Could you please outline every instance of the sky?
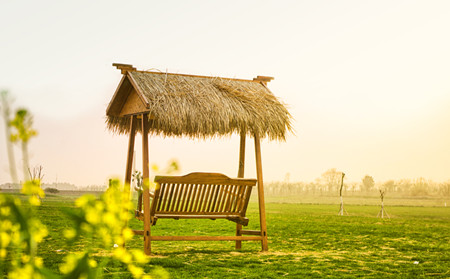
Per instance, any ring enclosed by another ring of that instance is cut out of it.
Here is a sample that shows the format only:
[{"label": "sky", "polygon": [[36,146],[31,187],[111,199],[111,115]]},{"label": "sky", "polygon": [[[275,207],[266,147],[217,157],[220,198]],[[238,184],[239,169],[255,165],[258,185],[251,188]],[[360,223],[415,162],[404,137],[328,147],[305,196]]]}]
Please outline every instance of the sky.
[{"label": "sky", "polygon": [[[34,126],[40,134],[29,142],[31,166],[42,165],[44,169],[44,183],[69,182],[80,186],[106,183],[110,177],[124,178],[128,138],[112,134],[106,130],[105,111],[121,78],[120,72],[111,63],[131,64],[141,70],[155,70],[189,74],[251,79],[259,75],[276,77],[268,85],[272,92],[286,104],[294,119],[295,134],[289,135],[286,142],[262,141],[263,174],[265,180],[313,181],[331,167],[344,172],[348,181],[360,181],[366,175],[372,175],[376,182],[396,179],[425,177],[439,182],[450,178],[450,1],[444,1],[199,1],[0,1],[0,90],[7,90],[13,99],[12,108],[26,107],[34,116]],[[164,167],[170,159],[178,159],[183,174],[195,171],[213,171],[237,176],[239,143],[237,135],[222,139],[192,141],[184,139],[150,137],[150,161]],[[2,119],[0,126],[0,184],[10,181],[6,148],[5,127]],[[255,177],[254,148],[252,138],[247,138],[246,177]],[[141,142],[139,135],[136,142],[136,166],[140,170]],[[21,175],[21,151],[14,147],[17,169]]]}]

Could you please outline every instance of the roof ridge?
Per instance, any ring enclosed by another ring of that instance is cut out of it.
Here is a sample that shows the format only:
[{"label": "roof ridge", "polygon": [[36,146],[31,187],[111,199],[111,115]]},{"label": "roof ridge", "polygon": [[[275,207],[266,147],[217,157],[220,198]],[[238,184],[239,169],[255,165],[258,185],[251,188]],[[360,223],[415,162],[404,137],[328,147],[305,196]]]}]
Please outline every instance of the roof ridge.
[{"label": "roof ridge", "polygon": [[191,77],[198,78],[205,78],[216,79],[231,80],[236,81],[255,82],[261,82],[261,80],[253,79],[254,80],[248,79],[234,78],[215,76],[211,76],[197,75],[189,74],[173,73],[157,71],[153,71],[135,70],[137,71],[132,71],[134,72],[148,74],[168,75],[181,76]]}]

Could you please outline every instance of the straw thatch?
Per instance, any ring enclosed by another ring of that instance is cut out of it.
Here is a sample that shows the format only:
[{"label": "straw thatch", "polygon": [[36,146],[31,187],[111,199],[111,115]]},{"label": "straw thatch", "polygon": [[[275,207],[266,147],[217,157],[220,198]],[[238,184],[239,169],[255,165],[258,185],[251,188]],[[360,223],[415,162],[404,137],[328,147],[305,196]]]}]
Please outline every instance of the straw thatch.
[{"label": "straw thatch", "polygon": [[[202,138],[229,135],[236,132],[244,132],[251,135],[255,134],[271,139],[284,140],[288,131],[292,131],[290,114],[286,108],[270,91],[265,85],[258,81],[194,76],[162,73],[155,72],[128,71],[112,100],[107,111],[107,123],[109,130],[121,134],[125,134],[129,132],[130,115],[121,116],[111,108],[122,108],[128,96],[120,96],[128,94],[130,90],[136,91],[149,113],[150,125],[150,133],[167,136],[185,136],[193,138]],[[131,84],[132,88],[126,90],[127,84]]]}]

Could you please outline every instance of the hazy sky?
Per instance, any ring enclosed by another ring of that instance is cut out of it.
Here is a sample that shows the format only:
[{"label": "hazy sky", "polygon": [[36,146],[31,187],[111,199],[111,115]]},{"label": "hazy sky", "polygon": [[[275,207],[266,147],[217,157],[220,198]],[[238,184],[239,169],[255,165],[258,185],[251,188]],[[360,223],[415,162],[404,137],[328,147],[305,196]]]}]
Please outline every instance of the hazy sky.
[{"label": "hazy sky", "polygon": [[[105,183],[111,175],[123,178],[128,138],[110,134],[105,127],[105,111],[121,77],[120,72],[110,65],[115,62],[132,64],[139,69],[157,69],[163,71],[250,79],[260,74],[276,77],[268,86],[289,108],[294,118],[295,135],[291,135],[285,143],[263,141],[262,156],[265,181],[283,180],[288,172],[292,180],[312,181],[331,167],[346,172],[348,180],[359,181],[366,174],[372,175],[377,182],[390,179],[423,177],[439,181],[450,180],[450,1],[178,1],[0,1],[0,89],[8,89],[15,99],[13,107],[25,107],[32,111],[39,136],[30,141],[31,165],[44,165],[45,182],[64,181],[82,185]],[[150,161],[163,165],[172,158],[177,158],[184,173],[195,171],[218,171],[233,177],[237,175],[239,139],[234,136],[227,139],[208,141],[150,138]],[[9,181],[3,120],[0,125],[0,184]],[[246,177],[255,177],[253,141],[248,138]],[[20,164],[21,152],[16,147],[16,161]],[[139,138],[135,146],[140,161],[140,142]]]}]

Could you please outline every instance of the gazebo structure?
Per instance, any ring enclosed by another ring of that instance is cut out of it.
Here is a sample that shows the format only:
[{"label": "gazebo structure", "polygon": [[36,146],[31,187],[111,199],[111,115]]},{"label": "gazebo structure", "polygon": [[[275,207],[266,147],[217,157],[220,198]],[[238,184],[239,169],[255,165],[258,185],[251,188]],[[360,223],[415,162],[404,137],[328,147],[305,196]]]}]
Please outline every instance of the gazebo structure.
[{"label": "gazebo structure", "polygon": [[[260,240],[263,252],[268,250],[261,156],[260,139],[266,137],[271,140],[279,140],[284,141],[288,132],[292,131],[290,114],[286,108],[271,92],[266,85],[273,77],[259,76],[251,80],[225,78],[145,71],[139,71],[131,65],[116,63],[112,65],[121,70],[122,78],[106,111],[108,127],[112,132],[129,135],[129,139],[125,178],[125,185],[129,186],[131,181],[135,136],[138,131],[142,134],[143,179],[149,181],[149,161],[148,134],[155,135],[196,138],[210,138],[226,136],[236,133],[240,135],[238,178],[244,178],[245,146],[246,136],[254,137],[255,146],[257,181],[260,227],[260,231],[244,231],[240,223],[236,223],[236,237],[222,237],[214,240],[236,240],[236,249],[241,248],[241,240]],[[149,217],[150,207],[150,193],[148,188],[143,188],[143,211],[144,230],[140,232],[144,237],[144,250],[149,255],[151,242],[150,229],[152,224]],[[247,239],[243,236],[245,233],[258,236]]]}]

